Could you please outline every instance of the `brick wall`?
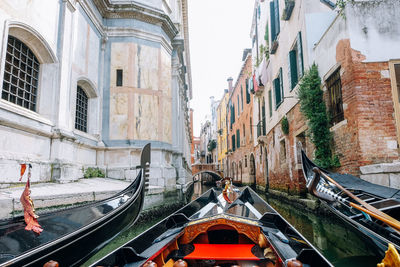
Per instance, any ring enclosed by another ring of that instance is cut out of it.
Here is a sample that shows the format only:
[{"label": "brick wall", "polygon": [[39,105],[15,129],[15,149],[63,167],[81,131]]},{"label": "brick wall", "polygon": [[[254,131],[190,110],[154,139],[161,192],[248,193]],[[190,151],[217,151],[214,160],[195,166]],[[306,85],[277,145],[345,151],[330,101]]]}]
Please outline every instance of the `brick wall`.
[{"label": "brick wall", "polygon": [[366,59],[360,52],[356,51],[351,48],[350,41],[347,39],[338,42],[336,49],[336,58],[341,67],[341,72],[342,92],[344,111],[344,118],[347,122],[336,128],[334,126],[334,145],[336,154],[340,157],[341,166],[337,171],[348,173],[355,175],[359,175],[359,167],[371,164],[386,162],[391,162],[399,159],[397,144],[397,140],[393,105],[388,62],[362,62]]}]

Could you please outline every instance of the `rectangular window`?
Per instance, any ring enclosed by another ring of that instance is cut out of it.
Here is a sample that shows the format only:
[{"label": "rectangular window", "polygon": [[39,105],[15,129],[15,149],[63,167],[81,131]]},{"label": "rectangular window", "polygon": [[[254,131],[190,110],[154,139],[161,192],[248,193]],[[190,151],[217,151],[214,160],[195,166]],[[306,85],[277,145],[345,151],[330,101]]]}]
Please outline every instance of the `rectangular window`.
[{"label": "rectangular window", "polygon": [[302,46],[301,32],[299,32],[297,37],[296,42],[294,45],[293,50],[290,51],[288,55],[288,74],[290,90],[293,90],[294,88],[302,77],[304,73],[303,57]]},{"label": "rectangular window", "polygon": [[84,90],[79,86],[77,86],[76,108],[75,125],[75,129],[77,129],[84,132],[87,132],[87,126],[88,106],[88,97]]},{"label": "rectangular window", "polygon": [[286,144],[285,139],[284,139],[280,141],[280,163],[282,164],[286,162]]},{"label": "rectangular window", "polygon": [[333,125],[343,120],[344,120],[343,104],[342,95],[341,81],[340,76],[340,68],[339,68],[327,79],[326,84],[328,90],[329,98],[329,102],[331,117],[331,125]]},{"label": "rectangular window", "polygon": [[241,110],[243,113],[243,88],[241,85]]},{"label": "rectangular window", "polygon": [[250,126],[249,124],[250,128],[250,138],[252,138],[252,131],[253,127],[252,122],[252,117],[250,117]]},{"label": "rectangular window", "polygon": [[270,89],[268,92],[268,96],[269,112],[269,117],[272,117],[272,109],[273,111],[272,106],[272,92]]},{"label": "rectangular window", "polygon": [[270,2],[270,16],[271,34],[271,40],[272,42],[275,41],[280,32],[280,24],[279,9],[279,5],[278,0],[274,0]]},{"label": "rectangular window", "polygon": [[116,72],[116,86],[121,87],[119,86],[123,86],[123,70],[121,69],[117,69]]},{"label": "rectangular window", "polygon": [[235,139],[235,135],[232,135],[231,139],[232,137],[232,151],[235,151],[236,149],[235,144],[236,146]]},{"label": "rectangular window", "polygon": [[237,148],[240,148],[240,132],[238,128],[236,132],[237,144]]},{"label": "rectangular window", "polygon": [[248,82],[249,79],[247,78],[245,82],[246,84],[246,103],[249,104],[250,102],[250,94],[249,90],[248,86],[249,88],[248,84],[249,80]]},{"label": "rectangular window", "polygon": [[275,109],[277,109],[283,101],[283,96],[284,98],[283,91],[283,85],[282,72],[282,68],[280,68],[279,75],[275,80],[274,78],[274,84],[275,102]]}]

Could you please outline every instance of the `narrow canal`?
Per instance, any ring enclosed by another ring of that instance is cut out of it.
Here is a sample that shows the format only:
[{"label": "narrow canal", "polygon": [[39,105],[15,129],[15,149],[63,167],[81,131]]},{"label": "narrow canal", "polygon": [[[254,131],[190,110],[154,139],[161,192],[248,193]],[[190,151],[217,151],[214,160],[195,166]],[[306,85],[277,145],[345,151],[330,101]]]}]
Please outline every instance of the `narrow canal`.
[{"label": "narrow canal", "polygon": [[[353,266],[374,267],[382,260],[375,252],[372,245],[365,242],[354,229],[350,227],[334,215],[319,215],[296,208],[288,204],[283,203],[277,199],[267,197],[264,192],[258,192],[260,196],[270,204],[275,209],[324,255],[334,266],[341,267]],[[161,215],[150,217],[142,220],[116,238],[89,260],[84,266],[90,266],[94,262],[149,228],[170,214],[175,211],[170,209],[166,211]],[[194,183],[194,192],[191,198],[193,200],[212,187],[204,185],[200,183]]]}]

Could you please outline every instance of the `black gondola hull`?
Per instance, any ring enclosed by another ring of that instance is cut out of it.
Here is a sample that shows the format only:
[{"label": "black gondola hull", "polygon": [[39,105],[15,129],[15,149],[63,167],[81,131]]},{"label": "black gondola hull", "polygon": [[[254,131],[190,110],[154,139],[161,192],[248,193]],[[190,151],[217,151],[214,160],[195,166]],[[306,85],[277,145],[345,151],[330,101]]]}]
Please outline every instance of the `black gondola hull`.
[{"label": "black gondola hull", "polygon": [[[245,223],[259,228],[261,232],[267,237],[269,242],[278,255],[282,262],[295,258],[300,259],[309,266],[332,266],[309,242],[280,215],[251,189],[248,187],[242,189],[238,198],[230,204],[224,201],[220,189],[211,189],[198,198],[133,239],[112,252],[91,266],[141,266],[147,261],[154,258],[169,244],[175,243],[178,237],[181,238],[184,233],[191,232],[187,227],[197,227],[193,225],[204,223],[211,225],[219,220],[228,220],[227,225],[233,225],[239,223]],[[186,245],[182,245],[183,250],[179,249],[173,257],[184,258]],[[292,244],[296,242],[296,247]]]},{"label": "black gondola hull", "polygon": [[[326,189],[335,193],[332,201],[321,199],[331,211],[345,222],[356,230],[365,237],[365,239],[376,247],[382,257],[388,247],[388,243],[392,243],[400,252],[400,236],[397,232],[372,221],[366,218],[364,214],[348,205],[354,200],[338,190],[332,182],[320,180],[319,185],[323,184]],[[302,165],[305,178],[308,186],[312,181],[314,172],[311,170],[316,167],[322,170],[338,182],[344,187],[355,195],[361,196],[365,196],[365,200],[370,204],[381,203],[391,201],[399,204],[385,207],[385,212],[393,213],[394,218],[399,219],[395,214],[399,214],[400,203],[397,197],[399,194],[397,189],[384,187],[379,185],[376,185],[347,174],[336,174],[320,168],[315,164],[305,155],[304,151],[302,151]],[[388,195],[388,198],[383,197]]]},{"label": "black gondola hull", "polygon": [[[144,193],[143,181],[141,181],[141,188],[138,192],[134,192],[135,194],[129,202],[100,219],[73,232],[48,243],[20,255],[4,263],[5,266],[42,266],[47,262],[51,260],[55,260],[62,266],[77,266],[83,262],[105,245],[110,240],[122,231],[133,224],[138,217],[143,205]],[[29,231],[29,234],[35,235]],[[138,179],[143,180],[140,176]]]}]

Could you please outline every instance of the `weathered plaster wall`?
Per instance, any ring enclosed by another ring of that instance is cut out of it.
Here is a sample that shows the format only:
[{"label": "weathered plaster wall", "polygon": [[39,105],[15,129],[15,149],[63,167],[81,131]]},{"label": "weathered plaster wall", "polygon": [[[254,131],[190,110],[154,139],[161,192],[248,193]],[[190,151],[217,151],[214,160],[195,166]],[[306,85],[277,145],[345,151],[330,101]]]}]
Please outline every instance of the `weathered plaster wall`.
[{"label": "weathered plaster wall", "polygon": [[[112,42],[111,47],[110,90],[110,127],[109,140],[149,140],[160,141],[168,143],[172,143],[171,126],[171,70],[170,57],[159,47],[152,47],[134,43],[126,43]],[[116,86],[116,69],[123,69],[123,87]]]}]

